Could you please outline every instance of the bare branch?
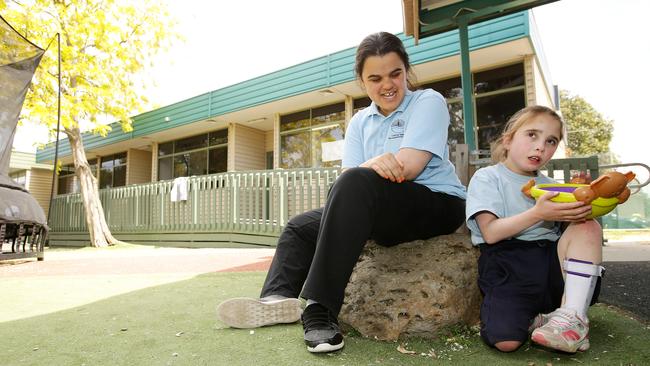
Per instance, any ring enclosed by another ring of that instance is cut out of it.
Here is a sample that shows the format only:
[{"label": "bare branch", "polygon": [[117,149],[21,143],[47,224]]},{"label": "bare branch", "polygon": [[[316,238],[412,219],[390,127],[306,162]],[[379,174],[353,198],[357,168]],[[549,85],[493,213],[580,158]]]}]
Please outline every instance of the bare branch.
[{"label": "bare branch", "polygon": [[127,43],[129,38],[135,34],[136,30],[142,26],[144,22],[142,23],[136,24],[133,29],[130,33],[127,39],[120,41],[120,45]]}]

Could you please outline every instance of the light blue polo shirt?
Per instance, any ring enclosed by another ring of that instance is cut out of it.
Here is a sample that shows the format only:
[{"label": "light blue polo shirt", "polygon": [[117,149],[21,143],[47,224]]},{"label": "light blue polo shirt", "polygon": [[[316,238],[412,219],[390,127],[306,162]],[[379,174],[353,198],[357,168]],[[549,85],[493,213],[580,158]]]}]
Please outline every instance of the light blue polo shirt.
[{"label": "light blue polo shirt", "polygon": [[466,195],[465,188],[458,179],[454,167],[449,160],[447,140],[450,120],[449,113],[444,97],[431,89],[407,91],[401,105],[387,117],[382,115],[373,101],[370,106],[355,114],[351,120],[346,131],[342,164],[343,168],[356,167],[369,160],[386,152],[396,154],[402,148],[411,148],[430,152],[434,155],[414,181],[427,187],[433,191],[450,194],[464,199]]},{"label": "light blue polo shirt", "polygon": [[[537,184],[546,183],[555,183],[555,181],[540,173],[535,177],[521,175],[509,170],[502,162],[495,165],[479,169],[472,177],[468,187],[466,207],[466,219],[467,225],[471,232],[471,240],[474,245],[485,243],[475,218],[476,214],[485,211],[492,213],[498,218],[504,218],[516,215],[532,208],[535,204],[535,200],[526,196],[521,192],[521,188],[533,177]],[[527,241],[544,240],[556,241],[560,235],[560,223],[551,221],[541,221],[515,235],[514,238]]]}]

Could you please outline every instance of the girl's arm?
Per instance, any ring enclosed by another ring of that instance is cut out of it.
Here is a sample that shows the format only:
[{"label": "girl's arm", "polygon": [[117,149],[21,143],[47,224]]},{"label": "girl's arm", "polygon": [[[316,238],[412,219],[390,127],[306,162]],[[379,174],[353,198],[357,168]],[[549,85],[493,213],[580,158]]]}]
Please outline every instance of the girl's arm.
[{"label": "girl's arm", "polygon": [[383,154],[370,159],[358,166],[363,167],[370,168],[372,169],[383,178],[395,182],[400,183],[405,180],[404,173],[404,166],[402,162],[397,159],[395,155],[389,152]]},{"label": "girl's arm", "polygon": [[432,158],[433,154],[427,151],[410,148],[401,148],[396,156],[397,160],[401,162],[403,166],[403,174],[405,180],[414,180],[422,171]]},{"label": "girl's arm", "polygon": [[385,156],[386,161],[379,159],[381,163],[386,163],[386,167],[393,170],[389,176],[394,176],[397,182],[416,179],[431,160],[434,154],[438,156],[443,157],[447,149],[447,135],[449,123],[449,112],[444,97],[433,91],[428,89],[421,92],[418,96],[409,106],[409,118],[399,151],[395,155]]},{"label": "girl's arm", "polygon": [[384,178],[396,182],[400,183],[406,180],[414,180],[422,171],[426,165],[431,159],[433,154],[427,151],[419,150],[411,148],[402,148],[396,155],[389,153],[385,153],[369,160],[359,166],[371,168]]},{"label": "girl's arm", "polygon": [[586,217],[591,213],[591,205],[586,205],[580,201],[568,203],[560,203],[552,202],[551,199],[559,193],[557,192],[547,192],[537,200],[535,206],[519,214],[513,216],[502,218],[498,218],[493,214],[487,211],[479,212],[475,218],[481,232],[483,238],[487,244],[493,244],[505,239],[513,237],[537,223],[541,221],[554,221],[573,222],[584,221]]}]

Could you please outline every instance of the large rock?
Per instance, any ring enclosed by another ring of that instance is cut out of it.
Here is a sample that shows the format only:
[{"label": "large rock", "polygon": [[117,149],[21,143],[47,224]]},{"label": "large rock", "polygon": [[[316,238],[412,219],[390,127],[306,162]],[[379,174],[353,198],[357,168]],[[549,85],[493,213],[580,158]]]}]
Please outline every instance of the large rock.
[{"label": "large rock", "polygon": [[339,320],[355,329],[365,336],[385,340],[395,340],[402,336],[407,337],[412,336],[435,338],[441,327],[461,323],[472,325],[478,321],[480,294],[477,284],[477,267],[478,249],[472,247],[468,234],[452,234],[425,240],[415,241],[388,248],[379,246],[373,242],[368,242],[354,270],[345,292],[345,298]]}]

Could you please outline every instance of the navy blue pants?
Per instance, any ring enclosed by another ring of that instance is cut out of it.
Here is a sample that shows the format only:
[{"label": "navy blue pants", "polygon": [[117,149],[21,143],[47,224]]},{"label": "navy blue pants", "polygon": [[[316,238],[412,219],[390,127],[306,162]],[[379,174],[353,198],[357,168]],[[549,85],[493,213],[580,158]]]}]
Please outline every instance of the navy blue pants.
[{"label": "navy blue pants", "polygon": [[[481,337],[490,346],[502,341],[516,341],[525,342],[529,337],[528,328],[534,317],[540,313],[549,313],[560,307],[564,289],[564,282],[557,254],[557,242],[545,240],[537,241],[523,241],[514,239],[500,242],[492,245],[480,244],[481,254],[478,261],[479,277],[478,283],[483,297],[480,313],[481,319]],[[600,288],[600,279],[599,277],[591,304],[596,302]]]},{"label": "navy blue pants", "polygon": [[275,254],[260,296],[281,295],[288,297],[301,297],[319,302],[335,314],[339,314],[344,298],[344,291],[354,267],[367,240],[372,239],[382,246],[392,246],[400,243],[452,233],[464,222],[465,201],[455,196],[434,192],[422,185],[412,182],[394,183],[379,176],[374,170],[366,168],[351,168],[342,173],[331,189],[325,207],[295,216],[290,220],[280,236]]}]

